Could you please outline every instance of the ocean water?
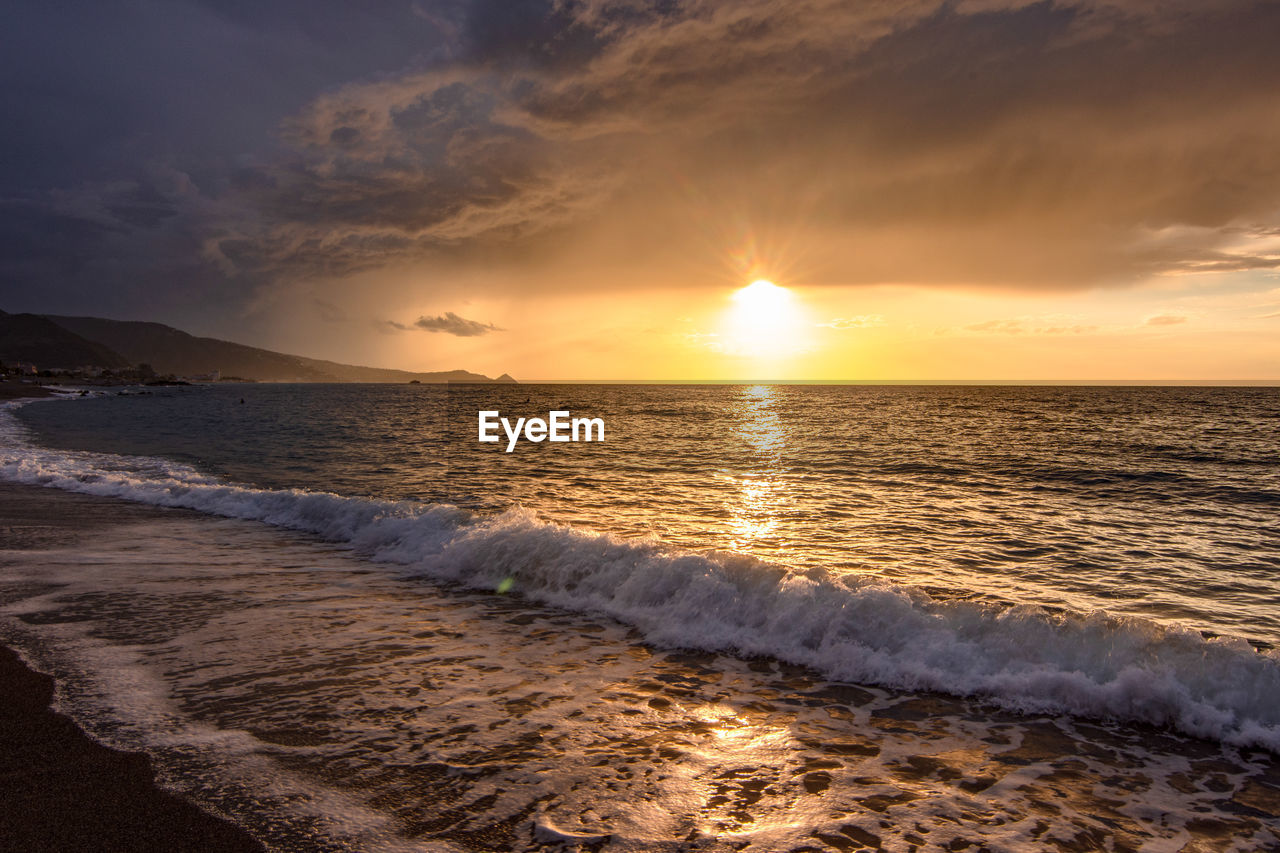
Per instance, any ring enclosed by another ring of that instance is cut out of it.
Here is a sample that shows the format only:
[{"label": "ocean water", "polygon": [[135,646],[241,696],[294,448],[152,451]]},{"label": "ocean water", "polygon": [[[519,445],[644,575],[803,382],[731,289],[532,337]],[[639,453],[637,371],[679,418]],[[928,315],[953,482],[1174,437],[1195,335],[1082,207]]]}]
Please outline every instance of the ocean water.
[{"label": "ocean water", "polygon": [[[226,386],[34,403],[0,411],[0,480],[52,487],[49,515],[108,517],[125,503],[166,507],[2,552],[0,623],[7,640],[64,677],[64,704],[98,737],[153,753],[170,783],[285,849],[940,849],[964,843],[998,849],[1266,849],[1280,833],[1280,390],[1271,388],[653,386]],[[478,410],[528,417],[559,409],[606,421],[603,443],[478,444]]]}]

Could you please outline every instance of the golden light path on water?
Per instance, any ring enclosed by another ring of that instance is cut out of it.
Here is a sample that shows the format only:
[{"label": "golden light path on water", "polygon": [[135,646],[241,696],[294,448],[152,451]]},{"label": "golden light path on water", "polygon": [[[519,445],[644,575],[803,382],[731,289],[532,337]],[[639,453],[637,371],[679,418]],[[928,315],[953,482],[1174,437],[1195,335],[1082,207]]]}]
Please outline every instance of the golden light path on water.
[{"label": "golden light path on water", "polygon": [[737,498],[726,505],[728,517],[727,528],[733,549],[748,552],[762,541],[775,538],[779,527],[778,510],[787,504],[788,485],[782,477],[782,453],[786,444],[785,426],[776,409],[776,390],[774,386],[756,385],[744,389],[741,401],[736,405],[734,431],[741,440],[757,454],[758,464],[752,473],[746,476],[724,475],[723,479],[733,487],[729,494]]}]

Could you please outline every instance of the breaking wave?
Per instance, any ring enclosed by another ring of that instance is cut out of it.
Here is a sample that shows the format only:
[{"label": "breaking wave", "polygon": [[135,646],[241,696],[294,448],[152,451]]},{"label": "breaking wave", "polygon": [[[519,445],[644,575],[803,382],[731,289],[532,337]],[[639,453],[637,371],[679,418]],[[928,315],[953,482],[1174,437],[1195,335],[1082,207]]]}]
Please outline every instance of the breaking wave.
[{"label": "breaking wave", "polygon": [[0,410],[0,479],[262,522],[345,543],[367,557],[415,573],[480,589],[510,589],[536,601],[567,609],[610,616],[639,630],[648,641],[659,645],[765,656],[808,666],[834,680],[981,697],[1013,712],[1060,713],[1167,725],[1188,734],[1280,752],[1280,652],[1258,652],[1242,639],[1202,637],[1196,630],[1099,612],[1049,612],[1037,607],[936,599],[918,589],[878,578],[790,568],[738,554],[681,551],[653,541],[628,540],[543,521],[518,508],[486,518],[451,506],[390,502],[295,490],[265,490],[229,484],[166,459],[44,449],[33,444],[9,406]]}]

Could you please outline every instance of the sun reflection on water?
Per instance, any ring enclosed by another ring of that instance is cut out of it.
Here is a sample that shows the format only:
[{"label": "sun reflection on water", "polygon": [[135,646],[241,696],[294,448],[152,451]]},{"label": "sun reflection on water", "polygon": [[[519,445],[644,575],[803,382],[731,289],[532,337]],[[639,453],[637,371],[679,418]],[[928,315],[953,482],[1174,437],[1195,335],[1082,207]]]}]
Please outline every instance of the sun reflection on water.
[{"label": "sun reflection on water", "polygon": [[755,545],[772,538],[777,534],[779,522],[778,508],[785,504],[789,487],[783,479],[782,456],[786,446],[786,428],[777,410],[777,390],[774,386],[758,385],[743,388],[741,399],[734,405],[735,419],[733,430],[749,450],[755,463],[751,472],[744,475],[723,477],[731,487],[725,503],[728,532],[732,549],[748,551]]},{"label": "sun reflection on water", "polygon": [[785,435],[783,423],[776,409],[777,399],[777,390],[774,386],[756,385],[744,389],[741,402],[735,407],[737,416],[734,430],[751,447],[759,453],[773,455],[775,463],[785,447]]}]

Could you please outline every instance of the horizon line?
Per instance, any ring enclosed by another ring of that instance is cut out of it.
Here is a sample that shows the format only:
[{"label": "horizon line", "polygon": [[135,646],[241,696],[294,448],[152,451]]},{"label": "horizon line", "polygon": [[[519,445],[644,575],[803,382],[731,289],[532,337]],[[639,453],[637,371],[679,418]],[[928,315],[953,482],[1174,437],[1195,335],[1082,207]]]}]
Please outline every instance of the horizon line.
[{"label": "horizon line", "polygon": [[934,385],[957,386],[972,385],[995,386],[1100,386],[1219,387],[1280,387],[1280,379],[1167,379],[1163,380],[1143,379],[904,379],[633,379],[540,379],[516,379],[516,385],[550,384],[649,385]]}]

